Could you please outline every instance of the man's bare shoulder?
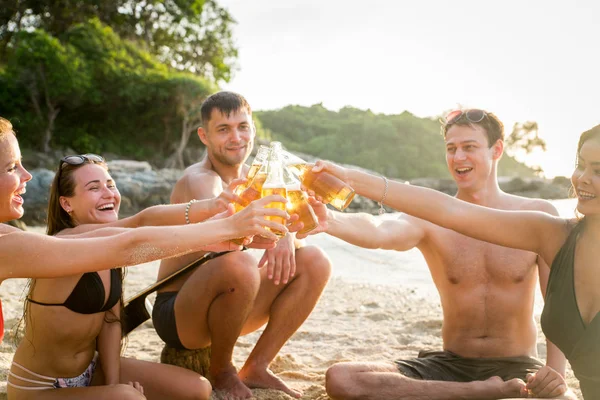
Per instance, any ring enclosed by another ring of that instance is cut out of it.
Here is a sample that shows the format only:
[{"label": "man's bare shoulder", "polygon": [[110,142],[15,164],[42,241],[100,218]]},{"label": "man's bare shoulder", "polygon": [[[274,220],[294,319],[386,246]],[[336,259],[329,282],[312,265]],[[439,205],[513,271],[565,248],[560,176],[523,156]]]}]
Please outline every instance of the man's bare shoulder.
[{"label": "man's bare shoulder", "polygon": [[198,179],[215,179],[220,178],[218,174],[213,170],[205,165],[202,161],[191,165],[186,168],[180,180],[194,181]]},{"label": "man's bare shoulder", "polygon": [[185,169],[183,174],[176,183],[173,189],[171,197],[171,203],[177,203],[186,202],[192,199],[201,199],[211,197],[215,190],[222,187],[221,178],[215,171],[205,166],[201,162],[191,165]]},{"label": "man's bare shoulder", "polygon": [[558,212],[556,208],[552,203],[547,200],[536,198],[528,198],[520,196],[509,194],[505,194],[504,208],[510,210],[522,210],[539,211],[548,213],[552,215],[558,215]]}]

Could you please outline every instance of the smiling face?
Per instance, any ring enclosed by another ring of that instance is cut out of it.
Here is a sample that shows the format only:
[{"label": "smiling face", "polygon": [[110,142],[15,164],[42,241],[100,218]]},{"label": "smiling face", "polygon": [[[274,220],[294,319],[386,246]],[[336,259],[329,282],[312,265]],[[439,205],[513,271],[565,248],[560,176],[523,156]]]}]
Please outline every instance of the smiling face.
[{"label": "smiling face", "polygon": [[75,225],[93,223],[102,223],[113,222],[117,220],[121,197],[112,178],[105,167],[101,164],[87,163],[73,171],[73,177],[75,185],[74,193],[71,197],[63,196],[60,197],[60,205],[71,217]]},{"label": "smiling face", "polygon": [[198,133],[201,140],[207,147],[207,150],[212,161],[220,163],[227,166],[238,166],[244,163],[249,156],[252,150],[255,134],[255,130],[252,121],[251,113],[244,108],[233,111],[228,114],[216,108],[211,111],[211,116],[205,128],[199,128]]},{"label": "smiling face", "polygon": [[571,179],[572,184],[578,199],[577,210],[582,214],[587,216],[600,214],[600,134],[597,137],[586,140],[582,145],[578,153],[576,168]]},{"label": "smiling face", "polygon": [[495,164],[502,154],[503,143],[499,139],[493,146],[489,147],[487,136],[484,128],[478,125],[453,125],[448,130],[446,134],[446,159],[448,168],[459,189],[463,189],[476,190],[485,185],[490,177],[495,179],[494,175],[495,171]]},{"label": "smiling face", "polygon": [[22,217],[24,212],[23,207],[23,199],[21,196],[25,191],[26,184],[33,176],[21,165],[21,152],[15,135],[11,132],[0,135],[0,222],[5,222]]}]

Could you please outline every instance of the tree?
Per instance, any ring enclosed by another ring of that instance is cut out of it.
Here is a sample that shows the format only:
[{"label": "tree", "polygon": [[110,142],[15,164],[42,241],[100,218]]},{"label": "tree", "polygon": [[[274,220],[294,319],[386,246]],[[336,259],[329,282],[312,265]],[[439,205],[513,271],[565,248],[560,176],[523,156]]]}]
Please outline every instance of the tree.
[{"label": "tree", "polygon": [[216,0],[146,0],[144,1],[126,1],[121,10],[126,22],[114,27],[116,31],[124,37],[142,41],[151,53],[157,56],[159,60],[177,69],[212,78],[215,81],[230,81],[238,53],[233,43],[232,30],[235,21],[226,9],[220,6]]},{"label": "tree", "polygon": [[[440,134],[440,124],[437,118],[419,118],[407,112],[396,115],[379,114],[351,107],[345,107],[336,112],[328,110],[318,103],[310,107],[296,106],[287,106],[279,110],[262,111],[254,113],[261,119],[264,127],[270,130],[274,140],[279,140],[289,149],[330,159],[336,162],[360,166],[395,178],[408,179],[423,177],[443,178],[449,176],[443,154],[443,139]],[[518,162],[508,155],[500,161],[499,170],[503,176],[533,176],[532,169]]]},{"label": "tree", "polygon": [[518,151],[523,150],[527,154],[529,154],[538,148],[546,152],[546,143],[543,139],[539,137],[539,130],[537,122],[529,121],[523,123],[515,123],[512,132],[505,141],[506,148],[512,151]]},{"label": "tree", "polygon": [[173,113],[176,118],[180,120],[180,135],[178,144],[172,154],[167,159],[165,167],[170,168],[184,168],[185,165],[183,155],[189,141],[191,134],[194,133],[201,124],[201,106],[206,97],[214,91],[214,86],[202,79],[188,73],[174,73],[165,83],[173,105]]},{"label": "tree", "polygon": [[[529,121],[521,123],[515,123],[512,131],[505,141],[505,146],[508,153],[518,158],[524,157],[532,153],[536,150],[546,151],[546,143],[539,135],[539,131],[537,122]],[[530,166],[535,172],[536,175],[540,175],[544,172],[541,167],[536,165]]]},{"label": "tree", "polygon": [[41,29],[47,32],[52,36],[59,37],[75,24],[84,22],[91,18],[96,17],[103,21],[118,22],[120,15],[118,9],[123,0],[48,0],[44,1],[34,0],[0,0],[0,58],[7,55],[7,47],[13,36],[22,30]]},{"label": "tree", "polygon": [[96,18],[104,24],[110,26],[120,37],[139,43],[149,52],[157,57],[159,61],[179,70],[186,71],[217,81],[230,81],[238,53],[232,38],[232,28],[235,22],[227,10],[219,5],[216,0],[68,0],[0,0],[0,59],[7,57],[13,36],[21,30],[43,29],[53,36],[59,38],[75,25]]},{"label": "tree", "polygon": [[89,72],[85,61],[74,47],[62,44],[55,38],[43,31],[37,30],[32,32],[20,31],[17,36],[14,53],[8,63],[6,73],[9,79],[19,82],[27,91],[31,106],[38,121],[43,134],[41,149],[46,152],[50,150],[55,121],[60,111],[62,106],[74,106],[79,102],[90,84]]}]

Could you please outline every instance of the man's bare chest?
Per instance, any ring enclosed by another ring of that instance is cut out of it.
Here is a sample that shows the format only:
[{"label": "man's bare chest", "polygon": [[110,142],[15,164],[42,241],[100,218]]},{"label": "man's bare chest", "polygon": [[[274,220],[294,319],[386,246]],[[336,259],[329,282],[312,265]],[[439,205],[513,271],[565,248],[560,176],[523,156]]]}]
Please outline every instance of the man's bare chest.
[{"label": "man's bare chest", "polygon": [[440,228],[432,236],[423,252],[433,274],[448,281],[452,284],[485,282],[491,282],[502,284],[520,283],[534,275],[537,261],[537,256],[533,253],[521,250],[508,248],[470,238],[452,231]]}]

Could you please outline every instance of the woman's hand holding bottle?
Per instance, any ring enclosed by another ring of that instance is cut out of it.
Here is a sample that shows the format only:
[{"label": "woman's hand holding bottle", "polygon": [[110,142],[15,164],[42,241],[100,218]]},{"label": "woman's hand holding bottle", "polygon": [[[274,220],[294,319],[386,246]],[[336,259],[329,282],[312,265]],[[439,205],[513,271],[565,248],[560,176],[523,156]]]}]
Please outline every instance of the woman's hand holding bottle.
[{"label": "woman's hand holding bottle", "polygon": [[247,207],[231,216],[232,221],[235,227],[236,237],[249,237],[257,235],[276,242],[278,238],[271,230],[287,233],[288,229],[283,224],[267,219],[267,217],[279,217],[286,221],[290,218],[287,212],[280,209],[267,207],[270,203],[275,202],[287,203],[285,197],[278,195],[269,195],[250,203]]}]

